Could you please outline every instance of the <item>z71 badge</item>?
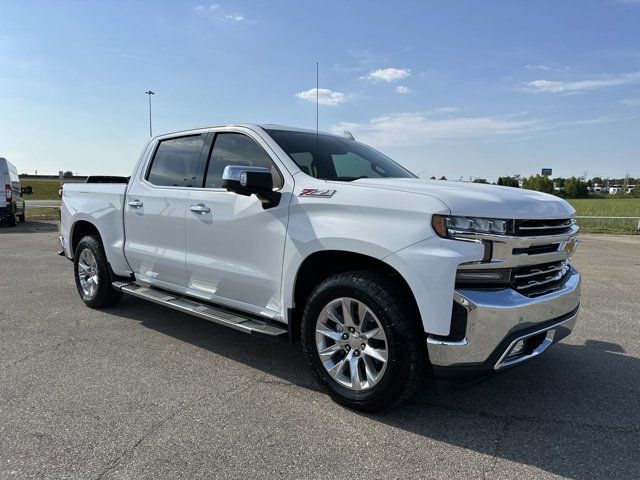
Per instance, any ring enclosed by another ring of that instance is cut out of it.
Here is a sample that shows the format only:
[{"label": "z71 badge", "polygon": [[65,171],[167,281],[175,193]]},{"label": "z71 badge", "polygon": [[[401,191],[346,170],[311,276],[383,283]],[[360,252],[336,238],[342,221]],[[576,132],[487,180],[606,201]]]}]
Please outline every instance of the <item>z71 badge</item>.
[{"label": "z71 badge", "polygon": [[300,192],[299,196],[322,198],[330,198],[337,191],[332,189],[304,189]]}]

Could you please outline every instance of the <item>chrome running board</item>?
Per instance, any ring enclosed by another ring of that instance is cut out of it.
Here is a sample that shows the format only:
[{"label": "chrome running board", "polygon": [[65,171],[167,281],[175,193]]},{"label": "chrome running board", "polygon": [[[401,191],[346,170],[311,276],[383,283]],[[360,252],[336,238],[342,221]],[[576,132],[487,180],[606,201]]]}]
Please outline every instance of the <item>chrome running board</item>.
[{"label": "chrome running board", "polygon": [[242,316],[242,314],[214,307],[208,304],[170,292],[136,284],[131,282],[113,281],[113,287],[127,294],[165,306],[181,312],[189,314],[249,334],[259,334],[274,337],[286,336],[288,331],[285,325],[281,326],[249,316]]}]

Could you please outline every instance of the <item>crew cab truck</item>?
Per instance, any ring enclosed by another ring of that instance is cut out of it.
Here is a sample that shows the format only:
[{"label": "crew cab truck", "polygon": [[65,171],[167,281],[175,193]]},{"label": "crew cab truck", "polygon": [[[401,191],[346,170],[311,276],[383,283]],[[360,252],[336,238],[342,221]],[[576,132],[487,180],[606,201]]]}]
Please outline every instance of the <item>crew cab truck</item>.
[{"label": "crew cab truck", "polygon": [[352,138],[281,126],[244,124],[191,130],[154,137],[147,143],[127,184],[67,184],[63,187],[60,241],[66,256],[73,261],[77,289],[85,304],[95,309],[114,305],[125,293],[251,334],[299,339],[312,372],[335,400],[351,408],[369,412],[387,408],[411,396],[426,375],[469,375],[500,371],[535,358],[573,330],[580,301],[580,276],[570,263],[578,232],[572,206],[556,196],[509,187],[420,179],[384,155]]}]

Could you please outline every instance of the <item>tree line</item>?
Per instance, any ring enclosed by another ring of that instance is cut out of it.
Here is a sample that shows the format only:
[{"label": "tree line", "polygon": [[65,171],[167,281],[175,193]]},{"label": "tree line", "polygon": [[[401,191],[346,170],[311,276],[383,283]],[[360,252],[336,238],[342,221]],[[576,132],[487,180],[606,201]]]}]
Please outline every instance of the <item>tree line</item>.
[{"label": "tree line", "polygon": [[[522,184],[522,188],[556,195],[565,198],[588,198],[594,194],[593,189],[594,186],[609,188],[615,185],[619,187],[614,196],[619,197],[629,197],[640,198],[640,179],[629,177],[618,179],[603,179],[600,177],[594,177],[588,180],[578,177],[572,177],[568,178],[558,177],[552,179],[544,175],[537,174],[529,177],[522,177],[519,175],[499,177],[494,184],[502,186],[517,188]],[[485,178],[475,178],[472,183],[481,183],[490,184]],[[628,193],[630,184],[634,186]],[[439,180],[447,180],[444,176]],[[430,179],[437,179],[433,175]]]}]

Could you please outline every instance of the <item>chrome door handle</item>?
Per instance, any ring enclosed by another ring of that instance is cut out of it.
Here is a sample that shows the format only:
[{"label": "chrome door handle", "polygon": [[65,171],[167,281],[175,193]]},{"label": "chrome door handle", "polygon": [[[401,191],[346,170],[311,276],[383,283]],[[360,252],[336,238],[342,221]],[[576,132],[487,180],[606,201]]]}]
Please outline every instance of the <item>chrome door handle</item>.
[{"label": "chrome door handle", "polygon": [[190,206],[190,210],[193,212],[201,214],[210,213],[210,208],[205,205],[201,203],[199,204]]},{"label": "chrome door handle", "polygon": [[143,202],[137,199],[136,199],[128,202],[128,205],[133,208],[139,208],[143,206]]}]

